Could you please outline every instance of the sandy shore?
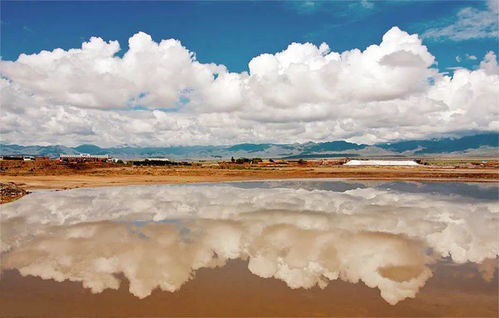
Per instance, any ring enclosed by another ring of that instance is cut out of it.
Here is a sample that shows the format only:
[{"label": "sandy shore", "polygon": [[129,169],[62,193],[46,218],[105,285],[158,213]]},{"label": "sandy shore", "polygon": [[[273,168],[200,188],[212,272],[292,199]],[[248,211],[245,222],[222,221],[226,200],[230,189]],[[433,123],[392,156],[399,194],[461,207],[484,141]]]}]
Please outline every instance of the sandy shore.
[{"label": "sandy shore", "polygon": [[319,167],[260,169],[231,169],[184,167],[173,168],[155,167],[136,167],[95,169],[91,171],[57,175],[45,175],[38,173],[25,173],[14,175],[0,175],[0,181],[5,182],[14,182],[25,189],[66,189],[86,187],[116,186],[154,184],[167,184],[234,181],[303,178],[333,178],[367,180],[390,180],[423,181],[470,182],[499,182],[499,170],[492,168],[472,168],[468,169],[456,168],[416,167],[339,167]]}]

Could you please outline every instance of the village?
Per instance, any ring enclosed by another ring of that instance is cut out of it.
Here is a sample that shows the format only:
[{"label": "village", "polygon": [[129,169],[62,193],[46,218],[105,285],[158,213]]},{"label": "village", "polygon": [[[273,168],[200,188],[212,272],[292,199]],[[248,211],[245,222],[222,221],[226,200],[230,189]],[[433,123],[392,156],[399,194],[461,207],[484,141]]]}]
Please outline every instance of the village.
[{"label": "village", "polygon": [[387,157],[383,158],[369,157],[361,158],[337,157],[333,158],[287,159],[259,158],[248,158],[242,157],[237,159],[233,157],[225,160],[185,160],[177,161],[162,157],[151,157],[131,159],[114,158],[107,154],[99,155],[82,153],[74,155],[62,154],[56,157],[33,155],[0,155],[0,161],[5,162],[18,162],[22,161],[27,162],[33,161],[41,163],[53,162],[72,165],[83,164],[89,165],[96,164],[110,164],[144,166],[192,166],[215,167],[225,168],[232,167],[271,167],[296,166],[300,167],[313,166],[340,166],[344,165],[353,167],[358,166],[405,166],[407,167],[425,165],[425,166],[434,165],[441,167],[454,168],[493,167],[498,167],[498,162],[495,158],[489,159],[480,158],[476,159],[470,158],[393,158]]}]

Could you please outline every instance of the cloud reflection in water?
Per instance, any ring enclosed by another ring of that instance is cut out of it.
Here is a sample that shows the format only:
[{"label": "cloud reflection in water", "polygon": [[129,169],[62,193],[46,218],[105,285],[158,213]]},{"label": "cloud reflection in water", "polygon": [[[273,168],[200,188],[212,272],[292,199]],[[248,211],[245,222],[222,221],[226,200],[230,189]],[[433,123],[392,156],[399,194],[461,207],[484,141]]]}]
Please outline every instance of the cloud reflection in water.
[{"label": "cloud reflection in water", "polygon": [[[361,281],[371,288],[378,288],[386,302],[393,304],[415,295],[431,275],[430,265],[446,256],[456,263],[472,262],[479,263],[499,255],[497,238],[499,207],[496,200],[451,193],[424,192],[425,184],[391,183],[387,186],[327,181],[298,183],[278,182],[194,185],[115,187],[32,194],[18,201],[3,206],[1,211],[2,227],[1,241],[2,269],[17,269],[24,275],[34,275],[47,279],[80,281],[94,292],[100,292],[107,288],[118,289],[120,281],[114,275],[122,272],[130,282],[130,292],[138,297],[146,297],[157,287],[168,292],[178,290],[200,268],[222,266],[230,259],[246,259],[251,273],[266,278],[273,277],[284,281],[291,288],[325,287],[331,280],[339,279],[354,283]],[[491,191],[490,186],[484,188],[476,187],[475,191]],[[414,185],[419,186],[420,191],[414,191]]]}]

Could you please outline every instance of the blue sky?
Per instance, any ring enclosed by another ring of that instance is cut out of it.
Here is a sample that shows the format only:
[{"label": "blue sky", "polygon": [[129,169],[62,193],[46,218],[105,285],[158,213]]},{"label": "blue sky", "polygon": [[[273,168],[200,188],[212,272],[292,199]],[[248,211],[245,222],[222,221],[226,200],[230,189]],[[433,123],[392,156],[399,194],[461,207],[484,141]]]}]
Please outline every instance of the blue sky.
[{"label": "blue sky", "polygon": [[498,0],[470,1],[389,1],[367,0],[337,1],[110,1],[1,1],[1,33],[0,92],[2,99],[0,122],[0,139],[5,143],[30,144],[62,144],[70,146],[87,143],[108,146],[127,144],[155,146],[254,143],[286,143],[343,140],[370,144],[388,141],[453,136],[480,131],[499,131]]},{"label": "blue sky", "polygon": [[[169,38],[179,39],[188,49],[195,52],[199,61],[225,64],[233,72],[246,71],[249,60],[262,53],[273,53],[283,50],[292,42],[328,43],[332,50],[340,52],[354,48],[363,49],[372,44],[379,43],[383,34],[394,25],[410,33],[422,34],[427,30],[440,25],[453,23],[459,10],[468,7],[485,10],[487,6],[486,1],[376,1],[368,2],[346,1],[249,1],[231,2],[227,1],[207,2],[182,1],[174,2],[139,2],[117,1],[108,2],[62,1],[47,2],[1,1],[1,55],[4,60],[15,60],[20,53],[36,53],[42,50],[77,48],[92,36],[99,36],[106,40],[119,40],[123,53],[126,49],[128,38],[138,31],[145,31],[156,41]],[[439,69],[444,72],[447,67],[461,66],[474,67],[489,50],[497,51],[497,38],[483,38],[460,41],[428,38],[423,42],[437,59]],[[459,64],[455,57],[467,54],[477,56],[477,60],[462,59]]]}]

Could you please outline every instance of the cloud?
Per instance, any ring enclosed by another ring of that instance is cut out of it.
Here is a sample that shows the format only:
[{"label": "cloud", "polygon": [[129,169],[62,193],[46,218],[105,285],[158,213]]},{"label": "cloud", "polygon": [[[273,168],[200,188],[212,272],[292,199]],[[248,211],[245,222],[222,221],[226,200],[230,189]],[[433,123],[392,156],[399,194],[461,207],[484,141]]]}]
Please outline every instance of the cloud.
[{"label": "cloud", "polygon": [[497,0],[490,0],[488,3],[488,10],[482,10],[471,7],[467,7],[460,10],[457,14],[456,20],[454,23],[444,26],[431,28],[427,30],[422,34],[423,38],[442,40],[446,39],[454,41],[460,41],[473,39],[496,38],[499,36],[499,24],[497,6]]},{"label": "cloud", "polygon": [[487,6],[490,11],[497,13],[499,13],[499,1],[497,0],[487,0]]},{"label": "cloud", "polygon": [[489,51],[486,55],[484,59],[480,64],[480,67],[486,74],[491,75],[499,75],[499,68],[495,54],[491,51]]},{"label": "cloud", "polygon": [[372,9],[374,7],[374,3],[371,1],[365,0],[361,0],[360,2],[362,7],[366,8],[367,9]]},{"label": "cloud", "polygon": [[470,60],[477,60],[477,57],[473,55],[465,54],[465,57]]},{"label": "cloud", "polygon": [[306,14],[311,13],[315,11],[320,7],[321,3],[320,1],[297,1],[291,3],[293,9],[295,9],[298,13],[302,14]]},{"label": "cloud", "polygon": [[[459,63],[460,63],[464,61],[476,61],[477,59],[477,57],[473,55],[467,53],[463,56],[459,56],[459,55],[455,57],[455,60]],[[451,69],[452,67],[448,68]]]},{"label": "cloud", "polygon": [[22,28],[24,32],[25,31],[31,33],[35,32],[31,29],[31,28],[27,26],[23,26]]},{"label": "cloud", "polygon": [[312,14],[318,12],[327,12],[333,16],[351,16],[355,15],[362,14],[364,13],[360,11],[365,11],[373,9],[374,5],[373,1],[367,0],[357,0],[349,1],[346,3],[328,1],[316,0],[307,0],[301,1],[292,1],[289,3],[290,7],[300,14]]},{"label": "cloud", "polygon": [[[254,188],[236,184],[207,186],[197,185],[99,188],[33,194],[3,207],[0,213],[2,229],[1,237],[2,269],[17,269],[24,275],[34,275],[47,279],[80,281],[94,292],[100,292],[107,288],[118,289],[119,283],[114,274],[123,273],[130,282],[130,292],[138,297],[146,297],[157,287],[167,291],[176,291],[201,268],[223,266],[229,258],[248,260],[248,269],[255,275],[283,280],[291,288],[325,287],[331,281],[338,279],[354,283],[362,281],[369,287],[379,289],[382,296],[390,305],[414,296],[432,274],[429,265],[447,256],[456,263],[481,263],[498,255],[497,237],[498,207],[494,200],[472,199],[457,195],[443,195],[392,190],[393,186],[372,188],[346,183],[341,191],[321,190],[314,187],[307,189],[307,184],[286,187],[279,183],[265,188]],[[491,269],[484,267],[483,272],[489,278]]]},{"label": "cloud", "polygon": [[455,130],[497,130],[498,126],[499,75],[493,71],[496,58],[492,51],[477,70],[461,70],[458,77],[441,74],[433,67],[435,59],[417,35],[407,33],[395,27],[385,33],[380,44],[373,44],[364,50],[354,49],[336,53],[327,44],[293,43],[282,51],[274,54],[264,53],[249,60],[249,72],[232,73],[223,65],[199,63],[195,55],[174,38],[157,42],[141,31],[129,39],[129,48],[121,57],[116,55],[121,49],[118,42],[94,37],[77,49],[46,51],[30,55],[21,54],[16,61],[0,61],[0,90],[2,97],[1,137],[3,142],[26,144],[65,144],[71,146],[83,143],[93,143],[103,146],[126,144],[153,145],[231,144],[242,142],[299,142],[343,139],[369,143],[406,138],[421,138]]},{"label": "cloud", "polygon": [[2,61],[1,70],[2,74],[32,93],[43,96],[45,103],[52,105],[66,105],[84,108],[121,108],[138,104],[149,107],[162,108],[174,107],[179,98],[179,93],[186,89],[195,89],[206,86],[208,82],[213,81],[213,74],[224,69],[213,64],[200,64],[194,58],[194,54],[186,49],[176,39],[164,40],[159,43],[154,42],[149,35],[140,32],[129,38],[129,49],[121,59],[114,55],[120,50],[119,42],[115,41],[106,42],[100,38],[93,37],[82,45],[81,49],[43,51],[38,54],[29,55],[21,54],[16,62]]}]

